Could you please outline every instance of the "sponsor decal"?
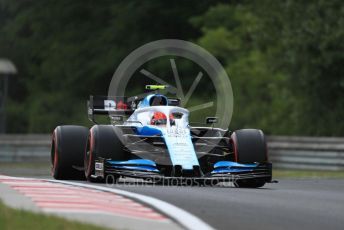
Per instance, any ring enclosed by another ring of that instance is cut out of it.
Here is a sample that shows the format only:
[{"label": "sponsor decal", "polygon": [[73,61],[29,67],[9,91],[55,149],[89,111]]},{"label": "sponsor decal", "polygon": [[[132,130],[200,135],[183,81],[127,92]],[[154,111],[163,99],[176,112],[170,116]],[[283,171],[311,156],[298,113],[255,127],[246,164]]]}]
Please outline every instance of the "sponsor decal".
[{"label": "sponsor decal", "polygon": [[104,100],[104,110],[111,111],[115,111],[116,109],[116,102],[113,100]]},{"label": "sponsor decal", "polygon": [[96,162],[95,165],[95,170],[103,170],[104,168],[104,167],[103,163]]}]

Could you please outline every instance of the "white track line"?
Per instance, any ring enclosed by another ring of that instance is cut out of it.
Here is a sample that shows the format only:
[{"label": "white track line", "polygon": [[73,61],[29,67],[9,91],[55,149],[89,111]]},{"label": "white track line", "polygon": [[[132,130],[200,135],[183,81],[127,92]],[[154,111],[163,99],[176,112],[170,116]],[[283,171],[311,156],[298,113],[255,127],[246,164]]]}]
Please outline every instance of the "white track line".
[{"label": "white track line", "polygon": [[164,201],[148,196],[135,193],[113,188],[108,188],[100,186],[86,184],[74,182],[65,181],[51,180],[45,180],[54,183],[59,183],[76,186],[94,189],[113,193],[121,195],[138,200],[151,206],[160,211],[166,215],[169,216],[180,224],[187,229],[194,230],[213,230],[213,228],[209,225],[197,217],[189,213],[184,210]]}]

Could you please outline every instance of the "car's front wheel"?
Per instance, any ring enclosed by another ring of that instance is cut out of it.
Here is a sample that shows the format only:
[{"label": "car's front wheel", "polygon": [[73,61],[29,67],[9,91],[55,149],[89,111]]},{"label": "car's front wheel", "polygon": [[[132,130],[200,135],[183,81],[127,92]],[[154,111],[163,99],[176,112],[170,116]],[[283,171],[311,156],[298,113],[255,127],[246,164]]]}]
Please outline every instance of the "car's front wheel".
[{"label": "car's front wheel", "polygon": [[[233,150],[234,156],[234,160],[239,163],[245,164],[256,163],[267,163],[268,158],[267,153],[267,147],[265,138],[264,134],[261,130],[253,129],[243,129],[235,131],[231,134],[231,139]],[[255,188],[262,187],[266,183],[264,179],[241,179],[234,182],[236,187]]]},{"label": "car's front wheel", "polygon": [[124,146],[122,138],[122,134],[121,129],[117,127],[112,125],[94,125],[89,132],[88,139],[84,156],[84,162],[85,176],[89,181],[94,182],[102,182],[103,180],[99,178],[92,177],[95,173],[95,163],[96,159],[100,158],[109,159],[117,161],[122,161],[127,160],[127,155],[124,150]]}]

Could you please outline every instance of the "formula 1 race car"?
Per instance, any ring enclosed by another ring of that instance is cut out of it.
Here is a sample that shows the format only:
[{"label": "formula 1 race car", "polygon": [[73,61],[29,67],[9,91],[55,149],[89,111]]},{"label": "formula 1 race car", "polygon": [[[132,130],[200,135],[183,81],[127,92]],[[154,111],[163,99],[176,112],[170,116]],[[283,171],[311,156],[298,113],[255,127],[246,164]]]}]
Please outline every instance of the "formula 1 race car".
[{"label": "formula 1 race car", "polygon": [[[272,164],[268,162],[267,148],[263,131],[254,129],[245,129],[233,131],[208,126],[217,122],[218,118],[214,117],[207,117],[205,127],[194,127],[189,124],[189,110],[180,107],[180,100],[175,98],[168,98],[159,93],[152,93],[140,98],[136,97],[128,98],[123,97],[91,96],[88,102],[88,117],[96,124],[90,129],[81,126],[67,125],[55,127],[52,137],[51,157],[52,167],[52,174],[55,179],[86,179],[93,182],[104,181],[111,177],[115,182],[121,177],[141,178],[155,183],[172,184],[193,184],[212,185],[222,182],[233,181],[236,187],[261,187],[272,179]],[[97,115],[109,115],[112,124],[106,125],[98,125],[95,119]],[[146,86],[146,88],[154,90],[162,89],[166,86],[153,86]]]}]

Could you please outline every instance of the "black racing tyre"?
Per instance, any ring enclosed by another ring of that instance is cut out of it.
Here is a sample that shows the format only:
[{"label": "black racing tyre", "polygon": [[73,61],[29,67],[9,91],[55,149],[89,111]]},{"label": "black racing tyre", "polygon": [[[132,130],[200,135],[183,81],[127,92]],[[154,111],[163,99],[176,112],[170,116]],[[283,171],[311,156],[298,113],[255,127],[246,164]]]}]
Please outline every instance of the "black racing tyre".
[{"label": "black racing tyre", "polygon": [[89,132],[88,128],[81,126],[69,125],[65,125],[56,127],[52,135],[51,156],[52,169],[51,174],[56,179],[62,180],[75,179],[85,179],[83,172],[76,169],[74,169],[78,167],[83,168],[83,158]]},{"label": "black racing tyre", "polygon": [[98,157],[120,161],[123,161],[128,159],[126,152],[124,150],[123,137],[122,130],[116,126],[110,125],[94,125],[89,132],[86,150],[84,154],[84,163],[85,175],[87,179],[92,182],[104,182],[97,179],[93,178],[90,176],[95,174],[95,161]]},{"label": "black racing tyre", "polygon": [[252,163],[267,163],[267,149],[265,137],[261,130],[251,129],[244,129],[238,130],[233,132],[231,136],[235,161],[239,163],[247,164]]},{"label": "black racing tyre", "polygon": [[[251,129],[243,129],[235,131],[231,134],[231,139],[234,155],[234,160],[239,163],[245,164],[254,163],[267,163],[268,159],[267,152],[267,147],[265,137],[261,130]],[[252,179],[248,179],[244,180],[238,180],[234,183],[236,187],[256,188],[264,186],[266,180]]]}]

